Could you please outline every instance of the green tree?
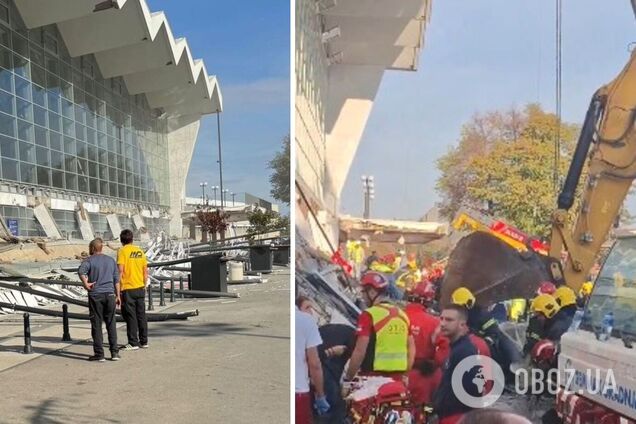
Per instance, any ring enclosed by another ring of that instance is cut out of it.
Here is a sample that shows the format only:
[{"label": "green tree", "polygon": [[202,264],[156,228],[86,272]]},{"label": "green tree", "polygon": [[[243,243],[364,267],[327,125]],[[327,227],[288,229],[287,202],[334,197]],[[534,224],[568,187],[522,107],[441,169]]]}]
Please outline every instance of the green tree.
[{"label": "green tree", "polygon": [[[489,132],[474,132],[475,128],[483,127],[474,120],[465,127],[458,147],[439,160],[438,166],[442,174],[437,186],[442,198],[443,212],[450,218],[463,206],[486,209],[490,215],[505,220],[527,233],[542,236],[549,236],[551,215],[556,207],[556,192],[553,185],[554,141],[557,128],[557,116],[543,111],[537,104],[529,104],[522,112],[511,110],[504,114],[496,112],[485,115]],[[562,123],[560,131],[561,138],[560,175],[565,176],[576,142],[579,126]],[[453,168],[454,161],[462,172]]]},{"label": "green tree", "polygon": [[436,185],[436,189],[441,196],[441,200],[438,206],[443,217],[452,219],[462,207],[481,207],[476,204],[477,200],[470,197],[467,190],[473,183],[473,175],[469,172],[472,161],[476,158],[487,154],[498,140],[507,139],[516,139],[522,128],[522,117],[519,111],[512,109],[504,113],[497,111],[474,115],[470,121],[463,126],[458,144],[450,148],[448,152],[437,161],[437,166],[441,173]]},{"label": "green tree", "polygon": [[290,201],[290,138],[288,134],[283,140],[283,149],[275,154],[274,158],[268,163],[268,167],[274,171],[270,176],[271,190],[270,192],[273,198],[286,204],[289,205]]},{"label": "green tree", "polygon": [[289,218],[273,211],[267,210],[262,210],[258,208],[248,214],[248,220],[250,224],[247,232],[247,236],[251,241],[257,234],[261,234],[273,231],[278,230],[284,235],[289,233]]}]

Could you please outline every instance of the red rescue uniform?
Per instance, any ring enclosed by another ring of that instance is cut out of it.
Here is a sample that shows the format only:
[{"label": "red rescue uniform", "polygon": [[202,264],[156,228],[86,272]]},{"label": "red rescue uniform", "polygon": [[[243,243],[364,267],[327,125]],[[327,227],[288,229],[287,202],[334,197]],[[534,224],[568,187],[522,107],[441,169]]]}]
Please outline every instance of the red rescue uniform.
[{"label": "red rescue uniform", "polygon": [[427,312],[423,305],[416,303],[409,303],[404,310],[409,318],[411,331],[416,345],[415,364],[413,369],[408,373],[409,381],[409,390],[411,394],[411,398],[414,403],[419,405],[431,403],[433,393],[439,384],[441,377],[441,369],[438,367],[429,374],[425,375],[420,370],[422,363],[429,362],[434,365],[436,346],[433,339],[433,335],[439,324],[439,319]]},{"label": "red rescue uniform", "polygon": [[415,303],[410,303],[406,305],[405,311],[409,319],[411,332],[414,338],[416,349],[415,359],[416,363],[420,360],[433,360],[435,352],[435,347],[432,336],[440,322],[438,318],[428,313],[423,305]]}]

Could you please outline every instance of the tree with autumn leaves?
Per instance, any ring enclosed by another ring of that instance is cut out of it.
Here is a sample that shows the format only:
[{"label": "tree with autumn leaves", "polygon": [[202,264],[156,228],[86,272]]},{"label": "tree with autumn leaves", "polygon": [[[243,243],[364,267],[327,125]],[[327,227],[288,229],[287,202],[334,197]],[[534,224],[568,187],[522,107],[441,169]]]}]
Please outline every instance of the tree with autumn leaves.
[{"label": "tree with autumn leaves", "polygon": [[196,211],[196,221],[200,224],[202,232],[202,242],[208,242],[208,234],[212,234],[212,240],[215,241],[217,233],[220,234],[221,239],[225,239],[225,232],[229,226],[227,222],[228,215],[220,210],[211,210],[202,208]]},{"label": "tree with autumn leaves", "polygon": [[[530,234],[547,237],[550,232],[550,218],[556,206],[556,197],[561,186],[555,188],[553,180],[557,119],[555,115],[544,111],[539,105],[529,104],[523,110],[511,109],[505,112],[498,111],[475,115],[463,128],[458,145],[451,148],[437,163],[441,174],[436,187],[441,197],[440,210],[443,215],[451,220],[458,211],[465,207],[477,209],[504,220]],[[566,175],[580,129],[578,125],[561,122],[560,131],[560,147],[559,174],[562,178]]]}]

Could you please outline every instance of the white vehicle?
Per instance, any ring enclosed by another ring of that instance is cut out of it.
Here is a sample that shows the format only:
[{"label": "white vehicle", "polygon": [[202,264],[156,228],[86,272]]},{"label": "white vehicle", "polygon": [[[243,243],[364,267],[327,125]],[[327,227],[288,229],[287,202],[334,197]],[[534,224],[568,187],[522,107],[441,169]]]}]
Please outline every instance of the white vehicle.
[{"label": "white vehicle", "polygon": [[[583,323],[578,331],[566,333],[561,340],[561,352],[559,358],[559,386],[556,403],[557,414],[566,423],[597,423],[601,424],[636,423],[636,350],[632,345],[636,340],[636,231],[632,234],[619,237],[608,255],[596,281],[594,289],[586,307]],[[614,316],[613,334],[607,342],[596,339],[601,330],[601,321],[607,312],[612,312]]]}]

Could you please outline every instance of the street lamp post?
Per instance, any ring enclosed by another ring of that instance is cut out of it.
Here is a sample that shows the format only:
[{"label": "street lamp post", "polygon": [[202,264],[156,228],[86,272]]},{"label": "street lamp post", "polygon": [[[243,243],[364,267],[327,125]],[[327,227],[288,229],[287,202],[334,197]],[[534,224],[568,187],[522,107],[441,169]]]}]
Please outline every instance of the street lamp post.
[{"label": "street lamp post", "polygon": [[[221,139],[221,133],[220,114],[220,110],[216,110],[217,120],[217,129],[218,149],[218,153],[219,175],[220,187],[221,193],[223,190],[223,183],[222,166],[222,162]],[[221,204],[221,208],[223,208],[224,204],[222,195]]]},{"label": "street lamp post", "polygon": [[206,204],[205,203],[205,187],[209,184],[206,182],[202,182],[201,181],[200,186],[202,189],[202,205]]},{"label": "street lamp post", "polygon": [[226,201],[227,194],[229,191],[228,189],[224,189],[222,190],[221,203],[222,208],[225,205]]},{"label": "street lamp post", "polygon": [[363,219],[369,219],[370,215],[370,202],[374,197],[374,176],[367,176],[363,175],[362,177],[364,198],[364,206]]},{"label": "street lamp post", "polygon": [[216,206],[217,201],[217,197],[216,193],[219,187],[217,186],[212,186],[214,202],[214,206]]}]

